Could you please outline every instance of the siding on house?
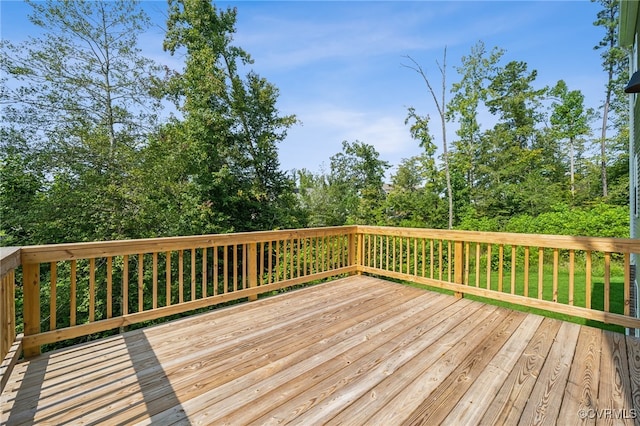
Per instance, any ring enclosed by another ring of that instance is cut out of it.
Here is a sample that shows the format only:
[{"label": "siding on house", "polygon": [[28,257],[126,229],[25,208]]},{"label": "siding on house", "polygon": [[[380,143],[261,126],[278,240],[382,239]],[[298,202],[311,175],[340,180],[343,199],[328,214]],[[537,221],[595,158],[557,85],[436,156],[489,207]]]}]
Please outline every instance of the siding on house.
[{"label": "siding on house", "polygon": [[[629,175],[630,183],[629,187],[630,215],[630,238],[640,238],[640,186],[639,182],[640,164],[640,93],[629,94],[630,119],[629,162]],[[629,50],[630,76],[637,71],[640,60],[640,50],[638,45],[640,29],[640,10],[638,1],[628,1],[620,0],[620,20],[619,45]],[[631,256],[632,278],[636,284],[632,288],[632,300],[631,311],[636,316],[640,316],[640,308],[638,298],[638,265],[640,260],[637,254]]]}]

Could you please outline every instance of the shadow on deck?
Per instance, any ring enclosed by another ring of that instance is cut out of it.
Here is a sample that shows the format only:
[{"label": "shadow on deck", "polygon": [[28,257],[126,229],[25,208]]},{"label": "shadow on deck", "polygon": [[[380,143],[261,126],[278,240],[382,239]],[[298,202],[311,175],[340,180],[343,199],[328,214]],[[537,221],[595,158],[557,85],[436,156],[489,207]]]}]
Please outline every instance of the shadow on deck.
[{"label": "shadow on deck", "polygon": [[354,276],[246,304],[234,306],[46,354],[16,366],[2,397],[2,422],[9,424],[49,423],[160,424],[187,423],[244,424],[438,424],[588,423],[598,419],[615,419],[631,425],[640,414],[640,340],[620,334],[443,295],[366,276]]}]

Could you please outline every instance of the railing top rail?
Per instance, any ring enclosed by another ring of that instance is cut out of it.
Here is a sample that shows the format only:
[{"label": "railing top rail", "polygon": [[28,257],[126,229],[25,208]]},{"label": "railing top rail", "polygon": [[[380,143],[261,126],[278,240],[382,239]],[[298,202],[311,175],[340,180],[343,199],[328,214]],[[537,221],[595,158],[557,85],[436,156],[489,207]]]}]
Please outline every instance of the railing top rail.
[{"label": "railing top rail", "polygon": [[393,236],[407,237],[434,238],[457,241],[513,245],[536,247],[596,251],[619,253],[640,253],[640,239],[612,238],[573,236],[537,234],[526,234],[495,232],[463,231],[459,230],[446,230],[419,228],[407,228],[364,226],[358,225],[357,233],[375,233]]},{"label": "railing top rail", "polygon": [[109,241],[28,246],[21,248],[21,257],[22,263],[38,263],[100,257],[169,251],[225,245],[266,242],[271,241],[304,237],[332,236],[356,232],[357,226],[333,227],[277,230],[273,231],[260,231],[235,233],[172,237]]},{"label": "railing top rail", "polygon": [[21,265],[21,247],[0,247],[0,279],[4,277],[7,273]]}]

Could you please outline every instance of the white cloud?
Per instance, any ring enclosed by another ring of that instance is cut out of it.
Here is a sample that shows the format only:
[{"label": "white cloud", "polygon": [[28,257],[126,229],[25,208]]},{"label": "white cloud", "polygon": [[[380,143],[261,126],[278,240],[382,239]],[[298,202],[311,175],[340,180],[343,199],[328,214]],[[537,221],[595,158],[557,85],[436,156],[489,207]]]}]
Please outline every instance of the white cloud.
[{"label": "white cloud", "polygon": [[280,156],[283,170],[306,168],[318,172],[323,163],[328,164],[330,157],[342,150],[342,140],[353,142],[357,140],[374,146],[380,154],[380,158],[394,164],[399,163],[401,159],[415,155],[420,151],[417,142],[411,139],[408,129],[404,124],[404,111],[390,111],[351,109],[338,105],[324,104],[306,105],[296,112],[303,125],[291,129],[285,142],[281,145]]}]

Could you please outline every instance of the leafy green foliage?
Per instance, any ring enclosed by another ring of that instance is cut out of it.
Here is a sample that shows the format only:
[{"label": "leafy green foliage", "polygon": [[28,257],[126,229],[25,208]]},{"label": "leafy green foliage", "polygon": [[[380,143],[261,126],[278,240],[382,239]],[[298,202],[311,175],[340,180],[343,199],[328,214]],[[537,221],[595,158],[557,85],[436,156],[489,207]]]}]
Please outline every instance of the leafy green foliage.
[{"label": "leafy green foliage", "polygon": [[170,13],[164,48],[174,54],[180,49],[186,49],[186,66],[183,73],[174,75],[169,85],[186,120],[172,124],[168,138],[186,144],[191,160],[189,174],[192,178],[208,232],[219,232],[270,229],[301,224],[302,213],[298,211],[293,191],[293,180],[280,170],[276,144],[285,138],[287,129],[296,122],[295,116],[280,116],[276,106],[278,91],[272,84],[251,70],[243,78],[238,70],[253,63],[248,53],[232,44],[237,13],[235,9],[219,10],[210,3],[198,1],[176,1],[169,2]]}]

